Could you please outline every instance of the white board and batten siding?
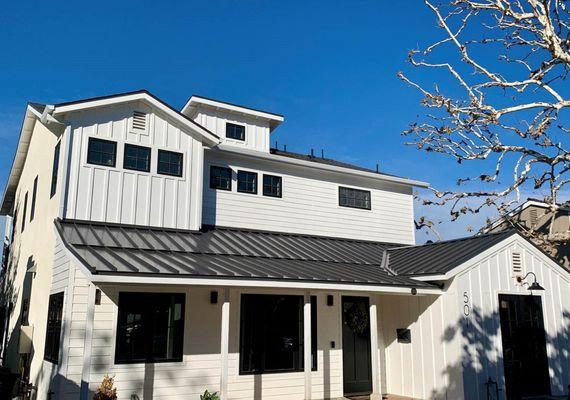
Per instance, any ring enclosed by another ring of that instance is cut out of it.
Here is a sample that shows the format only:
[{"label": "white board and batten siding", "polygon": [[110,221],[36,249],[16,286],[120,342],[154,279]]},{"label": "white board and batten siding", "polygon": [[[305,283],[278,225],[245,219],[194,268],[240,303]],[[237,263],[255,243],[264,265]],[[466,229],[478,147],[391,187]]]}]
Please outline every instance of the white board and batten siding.
[{"label": "white board and batten siding", "polygon": [[[201,182],[203,159],[202,143],[161,113],[145,105],[137,103],[128,103],[122,105],[74,113],[67,116],[72,126],[72,150],[69,174],[69,190],[65,213],[66,218],[183,229],[199,229],[201,217]],[[88,142],[90,137],[98,138],[117,142],[117,154],[115,167],[92,165],[87,163]],[[148,173],[123,168],[124,143],[151,147],[151,167]],[[157,161],[159,149],[183,153],[183,176],[179,177],[157,174]],[[135,130],[132,126],[133,111],[147,112],[146,131]]]},{"label": "white board and batten siding", "polygon": [[[217,153],[213,151],[205,151],[204,169],[203,223],[207,225],[227,226],[302,234],[326,236],[407,244],[414,244],[413,209],[412,187],[307,168],[245,158],[235,155]],[[371,191],[371,210],[358,209],[339,206],[339,186],[343,186]],[[232,171],[232,191],[210,189],[210,166],[230,167]],[[258,172],[258,194],[253,194],[237,192],[237,170]],[[263,174],[282,176],[282,198],[262,196]]]}]

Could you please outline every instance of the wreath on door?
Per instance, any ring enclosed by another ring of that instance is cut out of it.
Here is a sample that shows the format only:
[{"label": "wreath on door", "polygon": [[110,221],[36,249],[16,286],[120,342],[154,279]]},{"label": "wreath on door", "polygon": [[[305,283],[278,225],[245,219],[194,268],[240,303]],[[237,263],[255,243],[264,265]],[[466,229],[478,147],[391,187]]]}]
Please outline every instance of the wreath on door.
[{"label": "wreath on door", "polygon": [[368,329],[369,323],[369,316],[365,309],[364,305],[361,303],[356,303],[351,306],[347,311],[345,319],[346,323],[350,329],[354,332],[358,334],[362,334]]}]

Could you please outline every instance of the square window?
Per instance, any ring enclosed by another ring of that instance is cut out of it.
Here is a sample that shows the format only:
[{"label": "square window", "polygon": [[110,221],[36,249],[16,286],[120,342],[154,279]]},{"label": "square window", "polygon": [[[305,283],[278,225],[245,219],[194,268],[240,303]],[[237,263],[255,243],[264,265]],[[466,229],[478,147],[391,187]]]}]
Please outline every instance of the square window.
[{"label": "square window", "polygon": [[89,138],[88,150],[87,163],[96,165],[100,165],[112,167],[115,167],[116,163],[116,142],[93,138]]},{"label": "square window", "polygon": [[148,172],[150,171],[150,167],[151,149],[147,147],[138,146],[129,144],[125,144],[124,151],[124,158],[123,167],[126,169]]},{"label": "square window", "polygon": [[46,335],[44,356],[44,360],[57,364],[59,359],[60,340],[61,332],[62,318],[64,294],[60,293],[50,295],[48,307],[48,316],[46,330]]},{"label": "square window", "polygon": [[175,176],[181,177],[183,168],[183,154],[180,153],[162,150],[158,150],[158,159],[157,172],[160,174]]},{"label": "square window", "polygon": [[242,171],[238,171],[238,189],[237,187],[238,192],[254,194],[257,194],[257,184],[258,174],[254,172]]},{"label": "square window", "polygon": [[231,191],[232,174],[232,170],[230,168],[214,166],[211,166],[210,171],[210,188]]},{"label": "square window", "polygon": [[243,141],[245,140],[245,126],[230,123],[226,123],[226,138],[228,138]]},{"label": "square window", "polygon": [[339,187],[339,205],[345,207],[356,208],[370,210],[371,208],[371,192],[367,191],[344,187]]},{"label": "square window", "polygon": [[268,175],[263,175],[263,195],[271,197],[282,197],[282,177],[278,176]]}]

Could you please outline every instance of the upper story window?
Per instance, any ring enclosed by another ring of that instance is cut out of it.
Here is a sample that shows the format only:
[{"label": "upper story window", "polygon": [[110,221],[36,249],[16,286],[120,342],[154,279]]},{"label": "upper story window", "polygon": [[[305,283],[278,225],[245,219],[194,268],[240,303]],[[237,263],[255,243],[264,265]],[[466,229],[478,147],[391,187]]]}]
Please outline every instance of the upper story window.
[{"label": "upper story window", "polygon": [[60,339],[61,332],[62,318],[64,296],[63,292],[50,295],[48,309],[48,316],[46,330],[46,338],[45,343],[44,360],[57,364],[59,359]]},{"label": "upper story window", "polygon": [[38,176],[36,176],[34,180],[33,187],[32,196],[32,200],[30,214],[30,221],[34,220],[36,206],[36,202],[38,183]]},{"label": "upper story window", "polygon": [[273,197],[282,197],[282,177],[278,176],[263,174],[263,195]]},{"label": "upper story window", "polygon": [[230,168],[214,166],[211,166],[210,171],[210,188],[214,189],[218,189],[231,191],[232,174],[232,170]]},{"label": "upper story window", "polygon": [[88,150],[87,163],[96,165],[100,165],[112,167],[115,167],[116,163],[116,152],[117,146],[116,142],[94,138],[89,138]]},{"label": "upper story window", "polygon": [[122,292],[119,294],[115,360],[116,363],[160,362],[169,361],[182,361],[184,330],[184,317],[185,295],[181,293],[144,293]]},{"label": "upper story window", "polygon": [[129,144],[125,144],[124,151],[124,156],[123,167],[126,169],[136,170],[138,171],[149,172],[150,170],[151,149],[147,147],[138,146]]},{"label": "upper story window", "polygon": [[371,210],[371,192],[369,191],[362,190],[344,187],[339,187],[339,206],[363,209]]},{"label": "upper story window", "polygon": [[245,126],[231,123],[226,123],[226,138],[234,139],[236,140],[245,141]]},{"label": "upper story window", "polygon": [[244,171],[239,170],[238,173],[238,186],[237,188],[238,192],[254,194],[257,194],[257,186],[258,174],[254,172]]},{"label": "upper story window", "polygon": [[157,172],[160,174],[182,177],[183,165],[183,154],[175,152],[162,150],[158,150],[158,159]]},{"label": "upper story window", "polygon": [[58,142],[56,146],[55,146],[53,159],[52,174],[50,193],[50,198],[51,198],[55,195],[57,188],[57,183],[59,164],[60,150],[60,146],[61,142]]},{"label": "upper story window", "polygon": [[26,222],[27,207],[28,201],[28,192],[26,192],[24,199],[23,213],[22,217],[22,221],[21,232],[23,232],[25,228]]}]

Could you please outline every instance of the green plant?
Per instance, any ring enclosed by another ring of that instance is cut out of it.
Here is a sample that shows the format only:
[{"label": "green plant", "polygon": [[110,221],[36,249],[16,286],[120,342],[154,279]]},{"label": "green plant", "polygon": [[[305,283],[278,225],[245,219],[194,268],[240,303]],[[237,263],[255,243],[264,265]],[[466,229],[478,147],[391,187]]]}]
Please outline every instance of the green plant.
[{"label": "green plant", "polygon": [[117,389],[113,387],[114,385],[114,378],[105,375],[102,382],[94,396],[92,400],[117,400]]},{"label": "green plant", "polygon": [[208,390],[205,390],[204,394],[203,394],[200,396],[200,400],[220,400],[219,396],[218,396],[217,392],[210,393]]}]

